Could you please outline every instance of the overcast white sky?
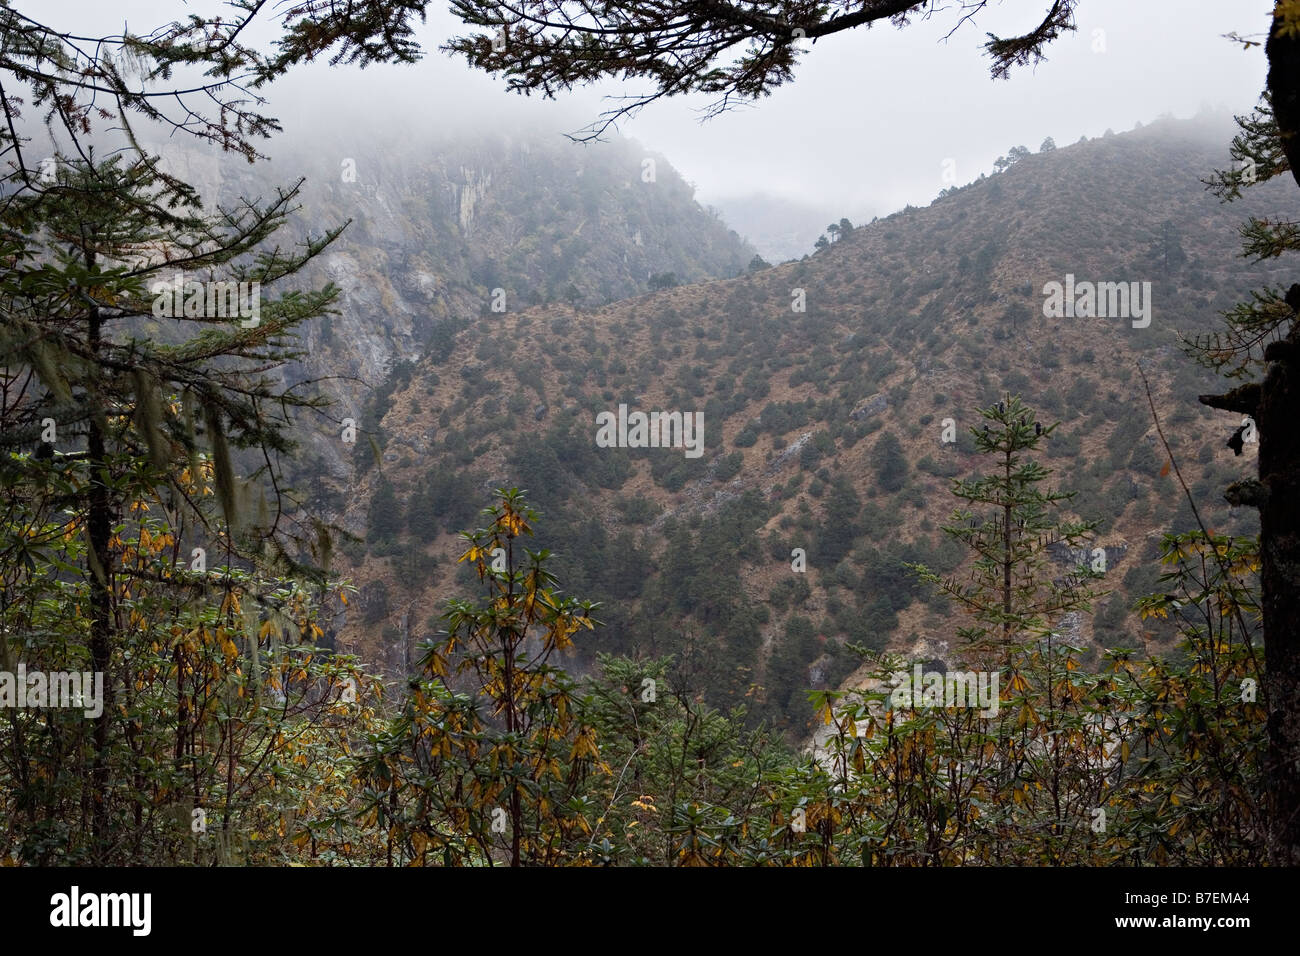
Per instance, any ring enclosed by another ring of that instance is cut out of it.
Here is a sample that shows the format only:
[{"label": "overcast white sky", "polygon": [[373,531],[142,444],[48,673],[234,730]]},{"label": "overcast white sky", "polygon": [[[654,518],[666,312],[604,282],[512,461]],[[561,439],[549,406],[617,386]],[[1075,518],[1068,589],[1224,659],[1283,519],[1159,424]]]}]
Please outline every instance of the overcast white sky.
[{"label": "overcast white sky", "polygon": [[[1222,37],[1231,30],[1263,40],[1272,0],[1081,0],[1077,31],[1053,43],[1046,62],[1003,81],[992,81],[980,45],[987,31],[1003,35],[1025,31],[1041,19],[1048,0],[1003,0],[945,40],[956,20],[954,0],[941,0],[948,10],[902,31],[884,25],[820,40],[806,55],[793,83],[757,105],[699,123],[700,100],[672,100],[655,103],[621,130],[669,159],[709,202],[758,191],[844,210],[894,210],[908,202],[926,204],[942,187],[942,162],[953,158],[959,183],[971,180],[1014,144],[1036,149],[1049,134],[1060,146],[1170,114],[1187,118],[1204,108],[1245,112],[1263,87],[1266,65],[1261,46],[1248,51]],[[354,70],[312,65],[283,80],[270,95],[289,137],[310,137],[316,123],[348,124],[348,117],[393,110],[392,135],[397,141],[408,127],[478,122],[508,129],[527,118],[559,131],[575,131],[602,111],[601,95],[620,91],[617,86],[577,91],[552,103],[507,94],[500,81],[475,72],[437,50],[460,23],[436,0],[420,35],[428,52],[423,64]],[[12,0],[15,8],[53,25],[112,31],[127,22],[135,33],[197,10],[218,10],[213,0]]]}]

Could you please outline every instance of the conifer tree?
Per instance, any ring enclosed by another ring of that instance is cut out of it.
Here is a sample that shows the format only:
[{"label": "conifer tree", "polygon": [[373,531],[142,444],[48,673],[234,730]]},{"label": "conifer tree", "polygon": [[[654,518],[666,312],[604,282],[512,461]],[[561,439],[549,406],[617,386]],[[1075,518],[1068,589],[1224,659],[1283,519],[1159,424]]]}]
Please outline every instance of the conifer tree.
[{"label": "conifer tree", "polygon": [[[92,671],[109,676],[123,653],[122,576],[140,573],[121,564],[120,528],[127,502],[150,497],[170,515],[173,534],[208,552],[284,573],[311,572],[302,550],[312,547],[323,558],[327,533],[322,524],[303,524],[286,499],[279,457],[293,447],[288,434],[295,410],[318,407],[322,401],[283,384],[272,372],[295,355],[290,335],[298,324],[327,310],[335,290],[291,291],[274,298],[262,296],[338,236],[337,229],[290,252],[264,246],[291,211],[296,188],[280,192],[271,203],[205,213],[195,197],[173,205],[153,157],[129,163],[121,154],[103,162],[62,162],[46,189],[10,196],[0,216],[7,270],[0,277],[0,360],[16,390],[6,396],[0,439],[0,468],[18,471],[9,486],[43,485],[74,472],[55,504],[86,543],[83,568],[89,590],[89,654]],[[92,785],[95,839],[108,840],[109,731],[116,718],[110,679],[104,710],[96,719]],[[202,495],[214,493],[222,508],[219,523],[202,504]],[[263,480],[273,496],[258,498],[250,489]],[[249,471],[248,482],[237,477],[241,453]],[[207,465],[213,473],[210,488],[200,479]]]},{"label": "conifer tree", "polygon": [[[1094,593],[1088,581],[1104,571],[1104,555],[1085,549],[1097,522],[1063,519],[1058,513],[1074,494],[1044,487],[1052,471],[1028,457],[1060,424],[1044,427],[1018,396],[1009,396],[980,412],[987,424],[970,430],[977,450],[995,459],[995,470],[979,477],[953,480],[953,494],[968,504],[954,512],[943,531],[975,554],[966,582],[958,575],[944,579],[922,565],[908,565],[923,579],[937,586],[973,617],[975,623],[957,632],[969,646],[988,648],[1035,634],[1049,634],[1055,621],[1068,612],[1088,609]],[[1063,572],[1054,567],[1051,549],[1063,549],[1082,558],[1073,569]]]},{"label": "conifer tree", "polygon": [[[1270,856],[1279,866],[1300,864],[1300,443],[1295,426],[1300,413],[1300,388],[1296,385],[1300,359],[1300,281],[1288,287],[1253,290],[1251,300],[1224,312],[1224,329],[1192,339],[1189,350],[1201,363],[1243,383],[1222,394],[1199,396],[1201,404],[1234,413],[1226,443],[1240,456],[1247,429],[1259,436],[1258,474],[1230,484],[1223,495],[1231,504],[1258,508],[1260,520],[1260,604],[1262,608],[1265,663],[1261,692],[1268,713],[1269,747],[1266,773],[1270,794]],[[1300,117],[1300,47],[1293,25],[1287,30],[1277,18],[1268,45],[1274,66],[1269,75],[1270,91],[1253,114],[1236,118],[1240,131],[1229,147],[1234,166],[1216,173],[1207,183],[1223,202],[1235,200],[1247,189],[1289,173],[1300,183],[1298,136]],[[1242,228],[1243,256],[1258,262],[1300,251],[1300,239],[1291,221],[1251,218]]]}]

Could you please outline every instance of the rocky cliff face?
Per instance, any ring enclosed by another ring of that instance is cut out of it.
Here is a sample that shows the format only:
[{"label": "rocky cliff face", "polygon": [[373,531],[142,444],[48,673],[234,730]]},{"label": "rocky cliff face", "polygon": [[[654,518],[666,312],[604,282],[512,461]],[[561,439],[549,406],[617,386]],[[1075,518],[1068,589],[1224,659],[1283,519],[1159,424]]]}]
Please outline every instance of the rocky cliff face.
[{"label": "rocky cliff face", "polygon": [[[169,144],[160,147],[165,165],[211,197],[229,205],[241,197],[265,197],[305,176],[299,209],[277,239],[300,239],[352,220],[338,240],[290,281],[300,288],[332,283],[340,290],[336,313],[305,330],[304,355],[287,373],[295,381],[319,379],[336,403],[332,417],[356,419],[364,437],[367,395],[383,384],[396,362],[420,363],[434,338],[478,316],[493,316],[555,301],[589,308],[645,292],[651,276],[668,274],[683,282],[739,274],[755,251],[693,199],[693,191],[664,159],[622,139],[588,148],[542,134],[484,135],[443,140],[399,141],[390,130],[388,142],[334,133],[306,148],[272,143],[270,161],[251,166],[237,159]],[[351,479],[352,449],[323,428],[308,456],[342,487]]]}]

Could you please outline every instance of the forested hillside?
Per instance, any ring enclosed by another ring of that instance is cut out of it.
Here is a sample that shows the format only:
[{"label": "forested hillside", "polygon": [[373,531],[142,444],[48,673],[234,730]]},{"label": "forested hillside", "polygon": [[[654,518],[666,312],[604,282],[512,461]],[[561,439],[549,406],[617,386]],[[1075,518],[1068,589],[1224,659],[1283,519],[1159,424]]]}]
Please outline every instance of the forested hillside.
[{"label": "forested hillside", "polygon": [[[600,650],[674,652],[697,638],[709,645],[711,703],[744,702],[800,739],[811,729],[810,688],[837,686],[857,665],[842,642],[934,656],[961,616],[903,566],[915,561],[953,572],[965,555],[939,531],[953,507],[948,484],[980,467],[968,429],[979,423],[974,411],[1012,392],[1061,425],[1045,445],[1045,462],[1076,496],[1069,510],[1099,522],[1094,542],[1108,553],[1107,592],[1091,614],[1072,614],[1060,624],[1069,639],[1097,649],[1162,641],[1172,632],[1137,620],[1133,601],[1157,588],[1159,535],[1194,527],[1151,419],[1137,364],[1146,370],[1194,493],[1213,529],[1245,534],[1255,518],[1222,502],[1219,490],[1250,467],[1224,444],[1235,424],[1195,403],[1214,378],[1188,361],[1180,345],[1276,271],[1243,265],[1236,253],[1238,210],[1221,206],[1203,187],[1229,132],[1222,124],[1169,121],[1032,156],[917,208],[859,226],[813,256],[731,280],[682,286],[592,310],[556,305],[510,312],[466,329],[440,350],[402,369],[371,402],[381,456],[357,443],[365,544],[348,548],[360,594],[339,635],[343,644],[400,672],[413,647],[436,628],[427,611],[458,586],[456,531],[472,522],[478,499],[494,486],[524,487],[547,516],[545,539],[568,586],[607,604]],[[700,409],[705,425],[704,455],[594,447],[595,415],[624,403],[631,409]],[[1045,319],[1043,286],[1069,273],[1082,280],[1151,275],[1152,318],[1146,329],[1119,318]],[[1295,202],[1281,186],[1252,197],[1250,212]],[[807,551],[807,573],[790,570],[795,547]]]}]

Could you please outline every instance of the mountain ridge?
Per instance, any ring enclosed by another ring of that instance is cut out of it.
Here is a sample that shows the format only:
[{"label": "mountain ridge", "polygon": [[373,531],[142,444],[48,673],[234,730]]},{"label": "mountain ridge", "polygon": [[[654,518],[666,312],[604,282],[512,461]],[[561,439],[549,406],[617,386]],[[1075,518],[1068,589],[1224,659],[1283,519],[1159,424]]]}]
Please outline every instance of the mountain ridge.
[{"label": "mountain ridge", "polygon": [[[548,519],[541,543],[560,552],[559,574],[568,591],[605,598],[609,621],[600,647],[648,653],[680,650],[691,632],[715,650],[717,704],[746,702],[798,735],[809,729],[803,688],[839,683],[856,667],[841,642],[915,650],[958,620],[900,571],[904,559],[956,571],[962,558],[938,530],[954,507],[946,482],[981,467],[966,435],[978,408],[1009,392],[1023,394],[1044,419],[1065,422],[1043,456],[1048,467],[1078,457],[1079,466],[1054,480],[1081,492],[1072,510],[1103,521],[1096,543],[1118,556],[1108,581],[1118,592],[1068,628],[1068,637],[1098,647],[1159,637],[1160,631],[1127,615],[1127,603],[1155,580],[1151,544],[1163,529],[1190,520],[1184,502],[1170,519],[1165,503],[1178,493],[1148,418],[1135,363],[1141,362],[1203,509],[1218,528],[1249,531],[1251,517],[1222,503],[1221,488],[1245,467],[1223,448],[1228,423],[1193,401],[1215,381],[1180,353],[1178,333],[1214,328],[1215,311],[1282,272],[1230,262],[1243,217],[1297,205],[1280,190],[1228,209],[1206,196],[1199,182],[1224,152],[1198,124],[1172,122],[1028,157],[1008,170],[859,228],[812,257],[728,279],[663,290],[589,310],[557,305],[506,314],[460,331],[440,366],[414,367],[394,389],[382,430],[406,449],[372,467],[359,457],[359,485],[398,510],[395,528],[373,506],[365,519],[367,548],[348,552],[362,607],[339,627],[339,641],[394,669],[437,624],[431,609],[470,580],[455,570],[455,526],[474,519],[473,508],[446,504],[451,473],[459,496],[485,504],[495,484],[523,486]],[[1158,306],[1150,329],[1097,318],[1055,325],[1043,316],[1043,285],[1068,275],[1151,281]],[[645,410],[704,411],[707,452],[693,463],[676,450],[596,449],[594,416],[621,403]],[[801,546],[809,555],[806,574],[791,572],[791,551]],[[1065,237],[1048,226],[1063,216],[1080,224]],[[944,418],[957,425],[957,443],[939,440]],[[394,605],[420,610],[395,624]]]}]

